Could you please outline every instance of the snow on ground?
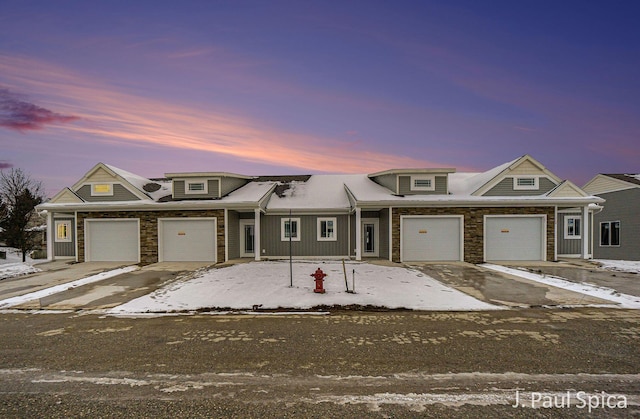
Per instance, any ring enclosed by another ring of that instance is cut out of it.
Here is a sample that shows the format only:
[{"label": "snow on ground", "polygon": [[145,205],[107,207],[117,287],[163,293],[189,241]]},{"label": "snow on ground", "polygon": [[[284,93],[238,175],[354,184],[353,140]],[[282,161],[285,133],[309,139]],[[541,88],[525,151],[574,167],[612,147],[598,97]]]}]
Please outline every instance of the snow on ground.
[{"label": "snow on ground", "polygon": [[[403,308],[419,310],[479,310],[500,309],[501,307],[490,305],[444,285],[416,270],[355,262],[347,262],[346,266],[349,288],[352,289],[352,273],[355,269],[355,294],[346,293],[342,262],[315,262],[297,261],[293,263],[293,287],[290,288],[289,261],[247,262],[246,263],[207,271],[201,275],[184,281],[171,284],[152,293],[111,309],[109,313],[116,314],[177,311],[187,311],[210,308],[249,309],[256,305],[261,305],[260,309],[308,309],[316,306],[351,305],[367,305],[391,308]],[[318,267],[328,274],[324,281],[325,294],[314,293],[315,283],[311,275]]]},{"label": "snow on ground", "polygon": [[22,255],[20,251],[14,248],[8,247],[0,246],[0,251],[6,252],[6,259],[0,259],[0,280],[22,275],[38,272],[41,270],[31,265],[37,263],[46,262],[46,259],[40,260],[34,260],[27,256],[25,264],[22,261]]},{"label": "snow on ground", "polygon": [[613,289],[582,283],[575,283],[559,277],[548,275],[542,275],[519,269],[490,264],[481,264],[482,267],[505,273],[541,283],[568,290],[611,301],[620,305],[621,308],[640,309],[640,297],[620,293]]},{"label": "snow on ground", "polygon": [[602,268],[615,271],[636,273],[640,274],[640,261],[635,261],[613,260],[595,260],[593,261],[602,264]]},{"label": "snow on ground", "polygon": [[5,299],[0,301],[0,309],[7,308],[37,299],[43,298],[66,290],[106,279],[125,273],[131,272],[140,268],[137,266],[130,266],[104,272],[74,281],[43,289],[30,293]]}]

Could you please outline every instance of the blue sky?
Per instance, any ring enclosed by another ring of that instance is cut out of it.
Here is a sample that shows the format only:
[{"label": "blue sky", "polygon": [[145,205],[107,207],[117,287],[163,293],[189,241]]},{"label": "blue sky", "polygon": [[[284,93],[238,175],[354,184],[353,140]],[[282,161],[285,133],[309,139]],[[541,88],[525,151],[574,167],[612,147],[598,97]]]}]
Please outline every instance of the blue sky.
[{"label": "blue sky", "polygon": [[329,1],[325,2],[235,1],[2,1],[0,25],[0,167],[21,167],[43,181],[49,195],[72,184],[99,160],[151,178],[178,171],[228,171],[247,174],[319,173],[323,172],[368,173],[396,167],[454,167],[461,171],[482,171],[528,153],[561,177],[582,185],[597,173],[640,173],[640,31],[635,20],[640,9],[636,2],[457,1],[445,2]]}]

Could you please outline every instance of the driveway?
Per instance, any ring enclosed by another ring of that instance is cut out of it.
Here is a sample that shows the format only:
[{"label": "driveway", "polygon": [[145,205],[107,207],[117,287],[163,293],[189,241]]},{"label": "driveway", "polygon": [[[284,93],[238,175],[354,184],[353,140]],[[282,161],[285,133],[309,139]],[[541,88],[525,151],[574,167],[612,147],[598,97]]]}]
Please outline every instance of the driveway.
[{"label": "driveway", "polygon": [[525,265],[508,264],[507,266],[526,268],[532,272],[555,276],[577,283],[584,283],[613,289],[621,293],[637,296],[640,296],[640,275],[633,273],[605,270],[589,263],[576,263],[569,262],[565,263],[551,263],[537,264],[533,266],[529,264]]},{"label": "driveway", "polygon": [[415,268],[445,284],[464,292],[478,299],[489,303],[515,307],[604,304],[614,304],[610,301],[601,299],[543,284],[518,277],[486,269],[472,264],[460,262],[445,263],[411,264]]},{"label": "driveway", "polygon": [[36,265],[44,271],[33,274],[6,279],[0,281],[0,300],[18,296],[48,288],[58,285],[71,282],[122,266],[127,266],[120,262],[98,262],[72,263],[59,261]]},{"label": "driveway", "polygon": [[193,274],[196,270],[208,266],[210,263],[188,262],[171,262],[167,263],[158,263],[145,266],[139,270],[119,275],[97,282],[77,287],[39,299],[30,301],[11,308],[26,309],[49,309],[54,310],[101,309],[114,307],[144,295],[180,277]]}]

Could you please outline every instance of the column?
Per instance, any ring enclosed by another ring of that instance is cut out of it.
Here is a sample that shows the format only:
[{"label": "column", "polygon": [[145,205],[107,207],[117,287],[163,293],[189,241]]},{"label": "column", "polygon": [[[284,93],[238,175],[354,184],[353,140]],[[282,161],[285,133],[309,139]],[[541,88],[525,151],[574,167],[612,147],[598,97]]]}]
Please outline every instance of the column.
[{"label": "column", "polygon": [[355,233],[356,247],[356,260],[358,261],[362,260],[362,252],[361,248],[362,244],[362,239],[361,235],[362,233],[361,212],[361,208],[356,208],[356,224],[355,229],[356,235]]},{"label": "column", "polygon": [[260,262],[261,258],[261,248],[260,237],[261,227],[260,225],[261,211],[259,208],[255,210],[255,214],[254,237],[254,246],[255,260]]},{"label": "column", "polygon": [[583,209],[582,224],[582,232],[581,230],[582,238],[582,248],[583,246],[582,254],[582,258],[586,259],[590,258],[589,249],[590,234],[590,230],[589,209],[587,204]]}]

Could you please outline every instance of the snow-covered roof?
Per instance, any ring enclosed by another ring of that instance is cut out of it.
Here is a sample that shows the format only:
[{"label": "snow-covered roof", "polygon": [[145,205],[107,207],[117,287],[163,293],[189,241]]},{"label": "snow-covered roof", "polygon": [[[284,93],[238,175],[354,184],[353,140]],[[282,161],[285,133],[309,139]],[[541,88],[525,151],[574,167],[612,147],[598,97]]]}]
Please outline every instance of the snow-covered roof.
[{"label": "snow-covered roof", "polygon": [[344,189],[344,184],[345,178],[353,175],[312,175],[306,182],[298,181],[288,182],[289,188],[284,190],[281,197],[274,192],[267,206],[267,210],[301,209],[346,209],[350,208],[348,197]]},{"label": "snow-covered roof", "polygon": [[[105,164],[105,166],[124,179],[137,189],[142,193],[148,196],[155,201],[165,196],[172,194],[172,182],[169,180],[157,180],[153,181],[149,179],[116,167],[111,165]],[[161,187],[156,190],[152,190],[156,188],[144,187],[152,184],[156,184]]]},{"label": "snow-covered roof", "polygon": [[248,184],[232,192],[228,195],[219,200],[226,203],[254,203],[259,201],[277,184],[274,182],[249,182]]}]

